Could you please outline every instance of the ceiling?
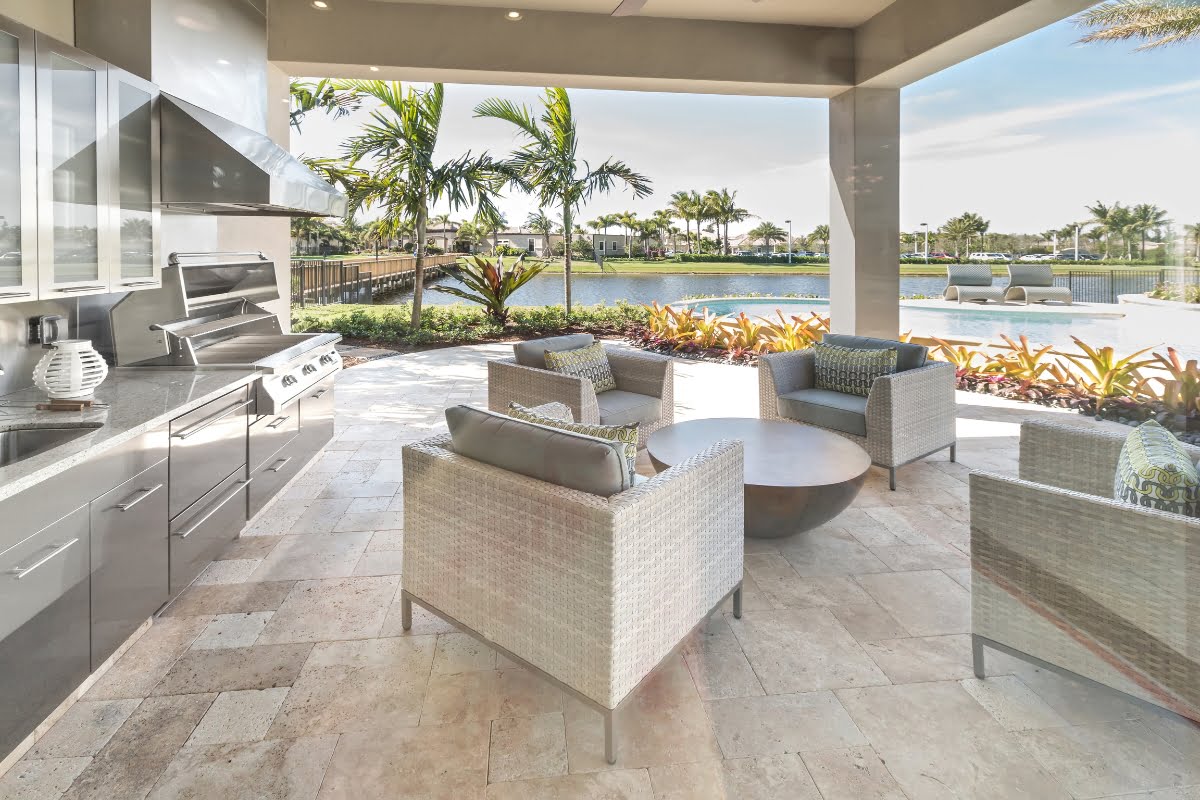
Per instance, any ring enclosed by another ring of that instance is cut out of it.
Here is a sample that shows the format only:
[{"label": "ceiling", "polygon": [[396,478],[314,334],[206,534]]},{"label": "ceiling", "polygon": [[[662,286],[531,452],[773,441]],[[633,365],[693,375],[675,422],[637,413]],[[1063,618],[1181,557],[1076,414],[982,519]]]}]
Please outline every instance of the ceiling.
[{"label": "ceiling", "polygon": [[[831,27],[856,27],[890,5],[895,0],[647,0],[637,16],[715,20],[732,22],[769,23]],[[540,11],[566,11],[609,15],[621,4],[621,0],[376,0],[382,2],[404,2],[428,5],[452,5],[516,9],[528,13]]]}]

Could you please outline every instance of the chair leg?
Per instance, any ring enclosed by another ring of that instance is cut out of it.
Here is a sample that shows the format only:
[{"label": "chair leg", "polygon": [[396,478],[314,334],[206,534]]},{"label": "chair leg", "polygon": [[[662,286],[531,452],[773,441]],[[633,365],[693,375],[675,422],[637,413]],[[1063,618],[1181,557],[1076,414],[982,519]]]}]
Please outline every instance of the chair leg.
[{"label": "chair leg", "polygon": [[743,586],[739,584],[733,595],[733,614],[736,619],[742,619]]},{"label": "chair leg", "polygon": [[402,625],[403,631],[410,631],[412,626],[412,601],[406,594],[401,597]]},{"label": "chair leg", "polygon": [[956,462],[956,450],[957,446],[956,443],[950,446],[949,455],[949,459],[951,463]]},{"label": "chair leg", "polygon": [[615,710],[607,710],[603,712],[604,720],[605,750],[606,762],[611,765],[616,764],[617,758],[617,750],[614,726],[614,720]]},{"label": "chair leg", "polygon": [[973,670],[976,677],[984,680],[985,676],[984,647],[982,641],[979,637],[972,635]]},{"label": "chair leg", "polygon": [[891,491],[896,491],[896,467],[889,468],[889,485]]}]

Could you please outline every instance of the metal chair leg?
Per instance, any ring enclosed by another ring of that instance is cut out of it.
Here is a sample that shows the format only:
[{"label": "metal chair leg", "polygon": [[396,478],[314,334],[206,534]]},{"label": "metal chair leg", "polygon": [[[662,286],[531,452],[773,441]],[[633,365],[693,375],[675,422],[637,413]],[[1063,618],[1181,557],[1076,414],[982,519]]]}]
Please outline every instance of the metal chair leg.
[{"label": "metal chair leg", "polygon": [[614,726],[615,710],[607,710],[603,713],[604,719],[605,751],[606,762],[611,765],[616,764],[617,758],[617,750]]},{"label": "metal chair leg", "polygon": [[889,485],[891,491],[896,491],[896,467],[889,468]]},{"label": "metal chair leg", "polygon": [[736,619],[742,619],[743,593],[743,588],[740,584],[733,594],[733,614]]},{"label": "metal chair leg", "polygon": [[950,447],[950,454],[949,459],[951,463],[956,462],[956,451],[957,445],[953,443]]},{"label": "metal chair leg", "polygon": [[978,636],[972,635],[973,672],[976,677],[980,679],[985,679],[984,645]]},{"label": "metal chair leg", "polygon": [[406,594],[401,596],[402,628],[405,631],[410,631],[412,626],[412,601]]}]

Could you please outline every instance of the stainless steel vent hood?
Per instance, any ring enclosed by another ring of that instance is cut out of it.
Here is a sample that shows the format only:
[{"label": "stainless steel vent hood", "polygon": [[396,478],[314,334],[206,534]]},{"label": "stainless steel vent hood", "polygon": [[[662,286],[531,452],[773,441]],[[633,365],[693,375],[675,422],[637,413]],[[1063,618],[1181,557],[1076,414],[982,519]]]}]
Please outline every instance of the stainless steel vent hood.
[{"label": "stainless steel vent hood", "polygon": [[264,135],[232,122],[206,110],[164,93],[161,112],[162,206],[167,209],[196,213],[228,215],[316,216],[344,216],[347,208],[347,198],[318,177],[301,162]]}]

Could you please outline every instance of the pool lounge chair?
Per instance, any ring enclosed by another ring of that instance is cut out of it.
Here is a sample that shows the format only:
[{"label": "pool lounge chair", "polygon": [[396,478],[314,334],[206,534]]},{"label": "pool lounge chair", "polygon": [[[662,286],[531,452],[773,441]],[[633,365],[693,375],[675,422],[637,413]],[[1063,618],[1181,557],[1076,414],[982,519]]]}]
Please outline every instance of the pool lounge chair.
[{"label": "pool lounge chair", "polygon": [[947,265],[948,284],[942,295],[945,300],[960,302],[1003,302],[1005,297],[1005,289],[993,286],[991,267],[987,265],[973,264]]},{"label": "pool lounge chair", "polygon": [[1004,296],[1005,301],[1022,301],[1027,305],[1034,302],[1060,301],[1068,305],[1072,303],[1072,294],[1070,288],[1054,286],[1052,266],[1045,264],[1013,264],[1008,267],[1009,283]]}]

